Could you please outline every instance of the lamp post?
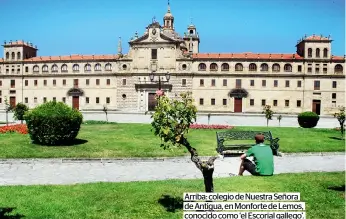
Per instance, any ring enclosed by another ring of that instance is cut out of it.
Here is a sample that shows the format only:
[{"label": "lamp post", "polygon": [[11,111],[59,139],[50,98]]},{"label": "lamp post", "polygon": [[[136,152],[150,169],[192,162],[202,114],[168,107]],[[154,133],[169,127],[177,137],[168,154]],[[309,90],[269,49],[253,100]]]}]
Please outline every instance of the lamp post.
[{"label": "lamp post", "polygon": [[170,78],[170,74],[168,71],[165,75],[166,81],[162,81],[161,78],[161,76],[159,76],[159,80],[157,81],[154,80],[155,76],[155,72],[151,72],[149,75],[150,81],[153,82],[158,83],[158,90],[161,91],[161,83],[169,82]]}]

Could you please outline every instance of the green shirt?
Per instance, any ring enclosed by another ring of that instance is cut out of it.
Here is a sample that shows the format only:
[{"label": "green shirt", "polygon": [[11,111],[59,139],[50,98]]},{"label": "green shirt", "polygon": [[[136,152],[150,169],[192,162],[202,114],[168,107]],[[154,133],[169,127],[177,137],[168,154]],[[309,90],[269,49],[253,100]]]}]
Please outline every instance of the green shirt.
[{"label": "green shirt", "polygon": [[246,152],[246,156],[248,157],[253,156],[256,167],[256,172],[257,172],[261,175],[273,175],[274,169],[273,154],[272,150],[269,146],[262,143],[261,144],[257,144],[253,146]]}]

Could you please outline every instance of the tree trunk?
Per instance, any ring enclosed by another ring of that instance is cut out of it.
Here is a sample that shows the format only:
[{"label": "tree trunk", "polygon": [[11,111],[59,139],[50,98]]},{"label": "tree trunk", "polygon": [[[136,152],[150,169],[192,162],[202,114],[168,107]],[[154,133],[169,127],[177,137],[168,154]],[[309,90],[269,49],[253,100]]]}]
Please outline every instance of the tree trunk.
[{"label": "tree trunk", "polygon": [[6,126],[8,126],[8,112],[6,110]]},{"label": "tree trunk", "polygon": [[106,112],[106,120],[108,123],[108,116]]},{"label": "tree trunk", "polygon": [[182,136],[179,143],[185,146],[190,153],[192,162],[194,162],[197,168],[201,171],[203,175],[205,188],[205,192],[213,192],[214,190],[213,182],[214,162],[217,158],[218,157],[210,157],[208,161],[201,161],[195,148],[192,147],[184,136]]},{"label": "tree trunk", "polygon": [[267,119],[267,126],[268,128],[269,119]]}]

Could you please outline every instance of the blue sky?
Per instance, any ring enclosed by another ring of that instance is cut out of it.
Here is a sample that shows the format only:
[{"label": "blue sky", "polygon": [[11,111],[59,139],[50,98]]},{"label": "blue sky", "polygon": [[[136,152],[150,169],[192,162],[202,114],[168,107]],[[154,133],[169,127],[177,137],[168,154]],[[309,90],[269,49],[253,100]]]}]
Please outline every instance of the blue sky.
[{"label": "blue sky", "polygon": [[[297,40],[305,35],[322,34],[326,36],[331,35],[333,40],[332,53],[341,56],[345,54],[345,0],[198,0],[171,0],[171,9],[175,19],[175,29],[182,35],[190,23],[191,16],[201,39],[200,52],[231,53],[243,52],[266,53],[294,53]],[[154,15],[162,25],[162,18],[167,9],[167,0],[133,0],[127,1],[111,0],[0,0],[0,43],[11,40],[23,40],[32,42],[39,47],[39,56],[54,55],[85,54],[116,54],[119,35],[123,40],[123,53],[128,51],[128,42],[137,30],[142,35],[147,25],[151,22]]]}]

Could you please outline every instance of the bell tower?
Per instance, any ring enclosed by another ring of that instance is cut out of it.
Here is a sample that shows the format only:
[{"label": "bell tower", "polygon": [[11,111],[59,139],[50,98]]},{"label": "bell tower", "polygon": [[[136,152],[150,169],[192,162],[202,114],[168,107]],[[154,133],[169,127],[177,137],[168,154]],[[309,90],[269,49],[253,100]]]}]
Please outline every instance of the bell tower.
[{"label": "bell tower", "polygon": [[166,14],[164,15],[163,22],[164,22],[163,25],[163,29],[166,30],[174,30],[174,17],[171,12],[170,8],[170,4],[169,0],[168,1],[168,6]]},{"label": "bell tower", "polygon": [[187,34],[185,31],[184,36],[184,38],[185,44],[188,49],[189,53],[199,53],[199,49],[200,39],[196,29],[195,25],[191,23],[187,29]]}]

